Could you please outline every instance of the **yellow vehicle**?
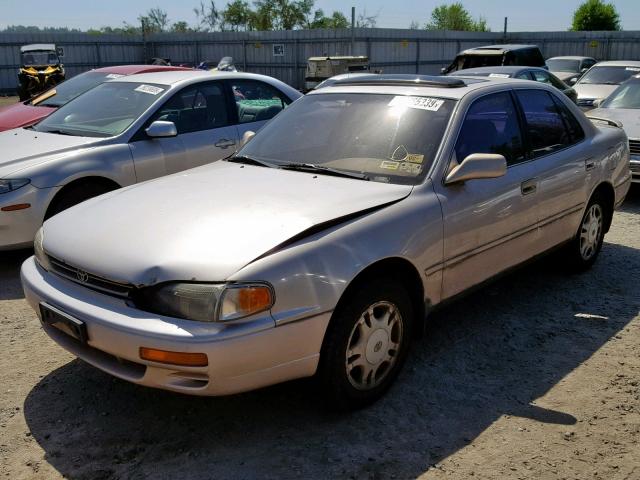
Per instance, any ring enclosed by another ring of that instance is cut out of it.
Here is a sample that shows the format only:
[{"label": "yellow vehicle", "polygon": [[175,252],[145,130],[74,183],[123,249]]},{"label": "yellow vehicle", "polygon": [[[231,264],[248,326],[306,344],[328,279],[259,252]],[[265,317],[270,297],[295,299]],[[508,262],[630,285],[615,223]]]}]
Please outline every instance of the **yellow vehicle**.
[{"label": "yellow vehicle", "polygon": [[21,63],[18,74],[18,94],[21,101],[28,99],[52,87],[65,80],[65,71],[60,59],[58,52],[54,44],[32,44],[21,47]]},{"label": "yellow vehicle", "polygon": [[327,79],[336,75],[348,73],[359,72],[366,73],[370,71],[369,60],[368,56],[323,56],[321,57],[311,57],[308,59],[305,77],[305,91],[312,90],[320,83]]}]

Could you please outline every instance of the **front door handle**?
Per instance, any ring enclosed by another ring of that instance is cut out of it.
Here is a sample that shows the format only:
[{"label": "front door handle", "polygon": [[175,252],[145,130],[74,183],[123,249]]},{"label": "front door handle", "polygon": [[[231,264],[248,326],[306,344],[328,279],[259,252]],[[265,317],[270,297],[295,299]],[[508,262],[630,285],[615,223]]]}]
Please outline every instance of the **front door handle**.
[{"label": "front door handle", "polygon": [[535,193],[537,189],[537,179],[530,179],[521,183],[521,192],[523,196]]},{"label": "front door handle", "polygon": [[590,159],[585,160],[585,167],[586,171],[589,171],[594,169],[596,164],[594,159],[592,158],[588,158]]},{"label": "front door handle", "polygon": [[219,148],[226,149],[230,147],[235,146],[235,142],[227,139],[221,139],[213,145]]}]

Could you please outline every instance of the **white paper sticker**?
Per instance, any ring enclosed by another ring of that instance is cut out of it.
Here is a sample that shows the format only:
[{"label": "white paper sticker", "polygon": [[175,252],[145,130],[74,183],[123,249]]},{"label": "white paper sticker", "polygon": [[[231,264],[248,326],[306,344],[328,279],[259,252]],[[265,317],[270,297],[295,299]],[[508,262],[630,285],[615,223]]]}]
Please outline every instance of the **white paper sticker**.
[{"label": "white paper sticker", "polygon": [[112,73],[107,75],[106,74],[106,78],[113,79],[119,78],[124,76],[125,75]]},{"label": "white paper sticker", "polygon": [[144,84],[139,86],[134,90],[137,91],[155,95],[160,93],[165,90],[162,88],[150,85],[144,85]]},{"label": "white paper sticker", "polygon": [[509,78],[509,75],[507,74],[495,73],[491,73],[490,72],[489,77],[500,78]]},{"label": "white paper sticker", "polygon": [[444,100],[435,98],[410,96],[396,96],[389,102],[388,106],[393,106],[411,108],[433,111],[438,111],[443,104]]},{"label": "white paper sticker", "polygon": [[625,70],[629,71],[640,72],[640,67],[626,67]]}]

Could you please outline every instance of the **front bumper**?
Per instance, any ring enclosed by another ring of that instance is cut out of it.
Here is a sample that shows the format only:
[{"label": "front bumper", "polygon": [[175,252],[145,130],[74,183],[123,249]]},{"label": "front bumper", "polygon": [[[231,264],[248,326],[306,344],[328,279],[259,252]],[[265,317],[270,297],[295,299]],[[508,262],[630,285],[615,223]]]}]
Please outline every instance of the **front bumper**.
[{"label": "front bumper", "polygon": [[[32,257],[22,265],[21,278],[27,301],[38,314],[40,302],[45,302],[86,324],[88,340],[85,344],[49,325],[41,325],[46,333],[63,348],[96,367],[115,376],[134,383],[194,395],[226,395],[254,389],[289,380],[313,375],[317,367],[322,340],[330,317],[330,312],[275,327],[270,315],[249,322],[225,325],[214,323],[195,322],[164,317],[141,311],[127,305],[126,301],[90,290],[43,270]],[[139,359],[139,347],[145,347],[171,351],[205,353],[208,358],[208,367],[188,367],[163,364]]]},{"label": "front bumper", "polygon": [[45,215],[46,209],[57,188],[38,189],[32,185],[28,185],[11,192],[0,195],[0,208],[21,204],[30,204],[29,208],[12,211],[0,211],[0,250],[11,250],[31,246],[36,232],[42,224]]}]

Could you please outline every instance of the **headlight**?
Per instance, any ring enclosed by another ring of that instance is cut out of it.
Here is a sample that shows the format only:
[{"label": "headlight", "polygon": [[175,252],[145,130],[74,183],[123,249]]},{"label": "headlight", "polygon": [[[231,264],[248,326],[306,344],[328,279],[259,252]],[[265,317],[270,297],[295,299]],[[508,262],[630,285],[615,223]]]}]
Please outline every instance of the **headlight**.
[{"label": "headlight", "polygon": [[7,193],[18,189],[30,183],[30,179],[0,179],[0,194]]},{"label": "headlight", "polygon": [[36,260],[40,266],[46,270],[50,270],[50,264],[47,256],[44,250],[43,245],[43,227],[41,227],[36,233],[34,240],[34,253]]},{"label": "headlight", "polygon": [[191,320],[211,322],[218,321],[222,322],[239,319],[272,308],[274,297],[271,288],[263,284],[209,284],[187,283],[170,283],[142,289],[134,297],[134,305],[141,309],[167,316]]}]

